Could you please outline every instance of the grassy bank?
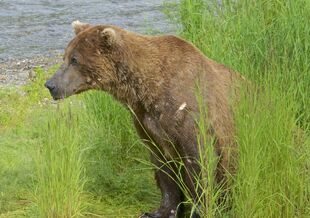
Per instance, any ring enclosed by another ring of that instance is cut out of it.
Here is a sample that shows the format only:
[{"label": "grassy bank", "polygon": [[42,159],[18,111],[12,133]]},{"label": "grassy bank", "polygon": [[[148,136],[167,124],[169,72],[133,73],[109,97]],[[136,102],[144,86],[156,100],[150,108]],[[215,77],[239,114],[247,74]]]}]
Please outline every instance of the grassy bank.
[{"label": "grassy bank", "polygon": [[[310,150],[309,135],[309,127],[310,85],[309,75],[310,71],[310,36],[310,1],[267,1],[263,0],[255,1],[244,0],[236,1],[220,1],[183,0],[180,5],[177,19],[182,24],[181,35],[191,41],[209,57],[238,71],[251,81],[253,90],[246,90],[235,110],[237,126],[237,140],[240,148],[239,167],[234,183],[232,206],[231,210],[225,212],[221,206],[212,207],[212,212],[208,211],[206,216],[215,218],[218,214],[223,217],[310,217],[309,154]],[[260,91],[253,91],[256,87]]]},{"label": "grassy bank", "polygon": [[2,89],[0,95],[1,106],[0,129],[1,136],[0,141],[1,150],[0,157],[0,217],[114,217],[136,217],[141,212],[154,207],[158,200],[159,194],[155,187],[152,173],[140,162],[148,158],[148,154],[138,139],[132,127],[130,116],[129,112],[107,95],[99,92],[91,92],[57,103],[52,103],[49,99],[49,94],[43,85],[46,78],[55,71],[56,67],[48,72],[38,69],[36,79],[21,89]]},{"label": "grassy bank", "polygon": [[[309,165],[310,146],[309,129],[310,115],[309,110],[310,100],[310,2],[305,0],[289,1],[263,0],[251,1],[247,0],[231,1],[219,1],[182,0],[179,5],[167,5],[166,11],[180,24],[180,35],[192,42],[209,57],[238,71],[251,81],[253,89],[242,93],[240,101],[235,109],[237,129],[237,140],[240,150],[238,171],[234,180],[231,209],[227,210],[224,205],[215,204],[219,194],[214,192],[214,187],[204,186],[204,191],[207,207],[200,207],[205,217],[310,217],[310,185]],[[152,172],[144,162],[148,159],[147,151],[138,139],[131,123],[130,113],[117,103],[110,96],[100,92],[90,92],[70,98],[55,104],[49,101],[50,96],[43,86],[45,79],[56,70],[57,66],[48,73],[38,68],[36,79],[21,89],[0,89],[0,217],[137,217],[140,211],[148,211],[155,208],[159,202],[159,193],[154,183]],[[213,180],[212,173],[208,172],[205,181],[212,185]],[[204,166],[209,172],[213,166]],[[203,121],[200,129],[205,129]]]}]

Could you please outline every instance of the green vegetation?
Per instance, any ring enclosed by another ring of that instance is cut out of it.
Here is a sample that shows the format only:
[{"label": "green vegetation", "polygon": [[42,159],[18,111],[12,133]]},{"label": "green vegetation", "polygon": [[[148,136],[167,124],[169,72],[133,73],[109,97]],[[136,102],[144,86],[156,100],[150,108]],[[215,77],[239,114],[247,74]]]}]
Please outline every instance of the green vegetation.
[{"label": "green vegetation", "polygon": [[235,110],[237,126],[237,140],[240,148],[238,172],[234,182],[231,210],[225,211],[225,205],[213,206],[214,197],[205,196],[209,201],[209,211],[202,208],[202,213],[206,210],[205,217],[266,217],[310,217],[309,156],[310,152],[309,127],[310,85],[310,46],[310,2],[305,0],[291,1],[262,0],[254,1],[247,0],[231,1],[214,1],[192,0],[181,0],[180,11],[177,18],[183,27],[180,33],[183,37],[191,41],[204,52],[207,56],[240,72],[250,81],[251,88],[246,87]]},{"label": "green vegetation", "polygon": [[43,86],[45,80],[55,71],[56,67],[45,73],[40,67],[36,71],[37,78],[21,90],[7,89],[2,89],[0,95],[1,108],[0,127],[1,134],[0,141],[1,150],[0,157],[0,217],[92,217],[136,217],[141,212],[154,208],[158,201],[159,194],[154,183],[151,169],[140,163],[148,158],[147,150],[141,144],[133,129],[129,112],[107,95],[101,92],[91,92],[70,98],[58,103],[50,103],[48,91]]},{"label": "green vegetation", "polygon": [[[212,148],[206,150],[201,159],[207,186],[202,184],[204,205],[199,208],[204,217],[310,217],[310,139],[309,134],[310,112],[310,58],[310,2],[306,0],[289,1],[259,0],[218,1],[190,0],[181,0],[180,4],[176,5],[167,4],[165,11],[176,21],[181,24],[180,35],[191,41],[209,57],[238,71],[250,81],[250,87],[245,88],[235,109],[237,128],[237,140],[240,150],[238,171],[233,183],[230,208],[216,203],[223,190],[214,184],[213,172],[215,165]],[[148,159],[147,150],[138,139],[132,126],[130,113],[108,95],[101,92],[90,92],[64,100],[56,104],[49,101],[49,94],[43,86],[45,79],[56,70],[56,66],[47,73],[38,67],[36,79],[21,89],[0,89],[0,217],[124,217],[136,217],[141,212],[156,208],[160,197],[155,185],[150,167],[145,163]],[[206,144],[210,143],[204,133],[207,125],[203,116],[199,122],[200,136],[204,139]],[[208,157],[210,165],[205,165],[205,157]],[[202,105],[202,112],[206,108]]]}]

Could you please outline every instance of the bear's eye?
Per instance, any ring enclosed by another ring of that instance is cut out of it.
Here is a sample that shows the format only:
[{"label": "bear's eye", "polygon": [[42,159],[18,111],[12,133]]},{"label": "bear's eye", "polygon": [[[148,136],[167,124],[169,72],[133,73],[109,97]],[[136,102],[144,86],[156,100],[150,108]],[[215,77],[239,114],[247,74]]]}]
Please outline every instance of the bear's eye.
[{"label": "bear's eye", "polygon": [[76,57],[72,57],[70,63],[73,65],[77,65],[78,63],[78,61]]}]

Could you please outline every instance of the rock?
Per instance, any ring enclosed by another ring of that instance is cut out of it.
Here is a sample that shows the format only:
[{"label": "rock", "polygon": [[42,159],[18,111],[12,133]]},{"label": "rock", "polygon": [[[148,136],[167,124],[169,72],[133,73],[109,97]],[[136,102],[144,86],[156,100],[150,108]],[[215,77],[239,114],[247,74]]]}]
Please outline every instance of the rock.
[{"label": "rock", "polygon": [[5,81],[7,78],[5,75],[0,75],[0,81]]},{"label": "rock", "polygon": [[17,78],[21,79],[28,78],[28,75],[27,77],[28,73],[24,71],[20,71],[17,76]]},{"label": "rock", "polygon": [[34,70],[30,70],[28,73],[28,79],[32,80],[36,78],[36,74]]}]

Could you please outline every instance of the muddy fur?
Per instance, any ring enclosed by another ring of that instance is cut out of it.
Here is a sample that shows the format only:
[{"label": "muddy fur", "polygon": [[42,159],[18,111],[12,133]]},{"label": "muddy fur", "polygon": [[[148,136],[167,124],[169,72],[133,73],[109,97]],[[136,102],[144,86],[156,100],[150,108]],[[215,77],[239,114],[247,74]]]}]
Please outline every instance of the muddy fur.
[{"label": "muddy fur", "polygon": [[208,111],[208,122],[210,126],[207,133],[216,138],[215,149],[220,158],[216,177],[218,182],[225,182],[226,172],[233,174],[235,170],[236,146],[234,138],[235,132],[233,114],[231,107],[231,102],[235,93],[235,84],[241,77],[236,73],[222,65],[206,57],[190,43],[173,35],[157,36],[147,36],[127,31],[115,26],[100,25],[94,26],[76,22],[72,24],[77,35],[69,44],[65,52],[63,65],[60,69],[46,84],[55,99],[63,98],[90,89],[102,90],[108,92],[133,111],[133,118],[138,134],[151,148],[151,161],[161,170],[156,170],[155,177],[162,194],[162,199],[159,209],[152,213],[147,213],[141,217],[175,217],[177,207],[184,197],[183,193],[166,173],[175,178],[173,170],[166,167],[162,163],[175,158],[187,158],[184,164],[188,170],[184,170],[183,178],[191,193],[191,197],[195,200],[200,191],[194,189],[194,175],[200,175],[200,168],[196,161],[198,157],[196,120],[199,116],[199,108],[197,104],[197,93],[201,94]]}]

